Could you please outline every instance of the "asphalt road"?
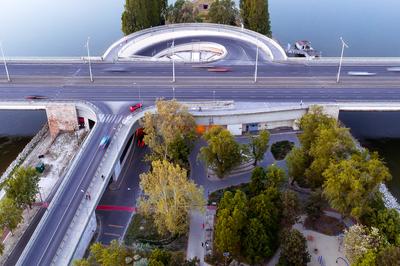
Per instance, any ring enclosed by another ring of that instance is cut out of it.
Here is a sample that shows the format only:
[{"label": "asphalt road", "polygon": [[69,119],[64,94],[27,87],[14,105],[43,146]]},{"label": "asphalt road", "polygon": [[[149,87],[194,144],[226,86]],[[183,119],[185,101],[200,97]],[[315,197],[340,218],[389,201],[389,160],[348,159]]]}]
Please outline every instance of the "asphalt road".
[{"label": "asphalt road", "polygon": [[[177,79],[176,83],[170,83],[172,71],[171,64],[93,64],[95,83],[90,83],[88,77],[88,66],[84,64],[8,64],[12,80],[11,84],[4,80],[4,69],[0,67],[0,98],[4,100],[23,100],[28,95],[43,95],[55,100],[87,100],[96,103],[104,114],[119,115],[105,108],[104,102],[111,101],[136,102],[142,99],[146,105],[152,104],[156,98],[176,98],[180,100],[223,99],[241,101],[322,101],[326,102],[343,101],[367,101],[400,100],[400,73],[387,72],[387,66],[343,66],[344,75],[340,85],[335,82],[337,66],[307,66],[295,64],[276,64],[264,63],[259,66],[259,79],[257,83],[253,82],[254,66],[231,65],[231,72],[221,73],[211,73],[206,69],[178,64],[176,68]],[[93,139],[89,144],[66,187],[62,191],[61,198],[54,203],[58,206],[50,211],[50,217],[36,239],[23,265],[49,265],[62,240],[80,202],[84,196],[81,190],[86,190],[103,155],[103,151],[98,148],[101,137],[106,134],[111,135],[116,121],[111,119],[111,123],[99,123]],[[349,71],[364,71],[376,73],[375,77],[352,77],[345,75]]]}]

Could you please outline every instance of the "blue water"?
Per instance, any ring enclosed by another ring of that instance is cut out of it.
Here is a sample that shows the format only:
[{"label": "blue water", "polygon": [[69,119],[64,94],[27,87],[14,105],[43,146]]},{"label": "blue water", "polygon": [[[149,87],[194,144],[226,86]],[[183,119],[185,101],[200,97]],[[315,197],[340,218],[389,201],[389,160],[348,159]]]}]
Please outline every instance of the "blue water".
[{"label": "blue water", "polygon": [[[302,39],[310,40],[315,48],[322,51],[323,56],[338,56],[340,48],[339,36],[342,36],[348,43],[350,48],[345,51],[346,56],[400,56],[400,0],[308,0],[304,1],[290,0],[269,0],[269,8],[273,35],[284,46],[297,40]],[[84,45],[88,36],[91,37],[91,51],[93,55],[101,55],[107,48],[111,44],[122,36],[120,20],[125,0],[1,0],[0,9],[0,39],[4,44],[5,51],[8,56],[80,56],[86,53]]]}]

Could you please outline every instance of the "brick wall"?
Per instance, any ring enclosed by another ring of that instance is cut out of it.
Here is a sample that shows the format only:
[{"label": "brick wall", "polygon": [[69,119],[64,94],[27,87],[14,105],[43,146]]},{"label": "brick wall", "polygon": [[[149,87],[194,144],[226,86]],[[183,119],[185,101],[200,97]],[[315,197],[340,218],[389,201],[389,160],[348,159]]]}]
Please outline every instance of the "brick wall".
[{"label": "brick wall", "polygon": [[61,132],[72,132],[78,128],[77,113],[76,108],[74,104],[51,104],[46,106],[46,111],[47,115],[50,134],[53,139]]}]

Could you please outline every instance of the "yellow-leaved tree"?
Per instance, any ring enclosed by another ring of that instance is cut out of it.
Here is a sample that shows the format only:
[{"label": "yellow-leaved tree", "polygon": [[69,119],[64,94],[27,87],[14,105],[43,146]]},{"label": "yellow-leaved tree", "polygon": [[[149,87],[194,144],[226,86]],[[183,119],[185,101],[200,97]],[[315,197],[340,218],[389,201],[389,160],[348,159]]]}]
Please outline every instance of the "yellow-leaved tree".
[{"label": "yellow-leaved tree", "polygon": [[206,204],[203,194],[203,187],[197,187],[195,183],[187,178],[187,170],[179,166],[164,160],[157,160],[152,162],[152,171],[140,175],[141,180],[140,185],[144,194],[139,201],[139,211],[145,215],[152,217],[160,234],[164,234],[168,233],[175,234],[183,234],[187,232],[188,226],[189,214],[191,210],[198,210],[203,211]]}]

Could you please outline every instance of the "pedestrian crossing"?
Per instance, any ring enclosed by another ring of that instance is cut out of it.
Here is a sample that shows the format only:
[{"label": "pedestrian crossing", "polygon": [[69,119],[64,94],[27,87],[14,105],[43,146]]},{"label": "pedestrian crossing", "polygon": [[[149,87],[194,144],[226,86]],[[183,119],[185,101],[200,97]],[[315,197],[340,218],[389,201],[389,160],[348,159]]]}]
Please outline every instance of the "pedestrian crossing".
[{"label": "pedestrian crossing", "polygon": [[99,114],[98,119],[99,117],[99,122],[103,123],[118,124],[124,119],[124,116],[122,115],[104,114]]}]

